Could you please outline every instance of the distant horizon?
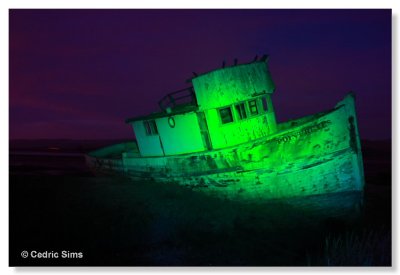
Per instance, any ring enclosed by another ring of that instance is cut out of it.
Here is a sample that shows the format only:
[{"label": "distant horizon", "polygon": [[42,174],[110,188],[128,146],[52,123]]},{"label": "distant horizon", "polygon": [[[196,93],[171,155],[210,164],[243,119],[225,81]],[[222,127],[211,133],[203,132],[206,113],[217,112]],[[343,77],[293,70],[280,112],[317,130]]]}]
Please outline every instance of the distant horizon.
[{"label": "distant horizon", "polygon": [[[134,138],[103,138],[99,139],[89,138],[84,138],[80,139],[76,138],[28,138],[18,138],[14,139],[9,139],[9,141],[25,141],[44,140],[60,140],[60,141],[64,140],[73,141],[98,141],[117,140],[137,140]],[[384,139],[369,139],[361,138],[362,141],[392,141],[392,138]]]}]

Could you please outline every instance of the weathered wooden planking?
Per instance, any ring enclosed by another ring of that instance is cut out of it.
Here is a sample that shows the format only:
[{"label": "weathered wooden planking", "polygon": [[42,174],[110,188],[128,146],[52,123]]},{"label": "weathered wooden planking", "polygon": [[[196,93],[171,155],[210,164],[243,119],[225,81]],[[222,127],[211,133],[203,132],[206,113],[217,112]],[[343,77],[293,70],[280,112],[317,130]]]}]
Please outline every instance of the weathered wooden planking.
[{"label": "weathered wooden planking", "polygon": [[[150,179],[167,183],[174,182],[197,191],[203,192],[209,195],[225,199],[245,201],[262,201],[276,199],[356,191],[362,193],[364,185],[363,171],[360,145],[354,107],[354,98],[350,95],[338,104],[336,108],[328,112],[316,115],[312,118],[301,119],[299,124],[291,122],[294,126],[271,136],[229,148],[207,152],[179,156],[147,158],[139,157],[133,153],[124,153],[121,160],[103,159],[105,165],[94,168],[101,171],[114,170],[136,179]],[[96,158],[88,159],[89,165],[96,164]]]}]

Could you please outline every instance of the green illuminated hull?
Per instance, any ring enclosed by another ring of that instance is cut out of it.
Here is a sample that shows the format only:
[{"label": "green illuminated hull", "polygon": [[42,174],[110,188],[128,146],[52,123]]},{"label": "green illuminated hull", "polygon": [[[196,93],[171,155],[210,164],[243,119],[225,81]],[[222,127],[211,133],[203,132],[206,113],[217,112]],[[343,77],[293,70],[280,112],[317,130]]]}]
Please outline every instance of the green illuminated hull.
[{"label": "green illuminated hull", "polygon": [[174,183],[218,198],[242,201],[263,201],[329,194],[356,194],[356,198],[362,196],[364,185],[363,165],[353,95],[348,95],[332,110],[277,125],[278,131],[274,134],[238,145],[222,149],[180,155],[159,157],[140,157],[137,147],[134,143],[119,144],[92,152],[85,159],[95,173],[122,174],[136,180],[152,180],[170,184]]}]

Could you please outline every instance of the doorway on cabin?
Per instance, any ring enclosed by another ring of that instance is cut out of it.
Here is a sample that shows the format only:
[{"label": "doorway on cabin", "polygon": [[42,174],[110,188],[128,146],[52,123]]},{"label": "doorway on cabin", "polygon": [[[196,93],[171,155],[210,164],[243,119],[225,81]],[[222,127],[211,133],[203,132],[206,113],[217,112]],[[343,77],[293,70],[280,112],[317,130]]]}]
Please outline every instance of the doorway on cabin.
[{"label": "doorway on cabin", "polygon": [[208,149],[206,150],[212,150],[212,146],[209,134],[207,123],[204,112],[198,112],[197,115],[199,123],[201,134],[204,146]]}]

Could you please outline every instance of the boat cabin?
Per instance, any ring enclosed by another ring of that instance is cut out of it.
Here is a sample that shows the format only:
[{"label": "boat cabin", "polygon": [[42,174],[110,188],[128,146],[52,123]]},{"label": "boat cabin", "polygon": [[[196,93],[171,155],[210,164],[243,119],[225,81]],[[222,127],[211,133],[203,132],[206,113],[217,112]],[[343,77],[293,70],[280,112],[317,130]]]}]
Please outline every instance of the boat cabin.
[{"label": "boat cabin", "polygon": [[255,60],[254,62],[225,67],[206,73],[198,75],[191,79],[193,87],[181,90],[167,95],[158,103],[162,111],[145,116],[132,118],[125,120],[133,127],[141,156],[145,157],[156,156],[169,156],[192,153],[229,147],[263,137],[276,131],[276,119],[271,97],[275,87],[268,69],[266,55],[260,60]]}]

